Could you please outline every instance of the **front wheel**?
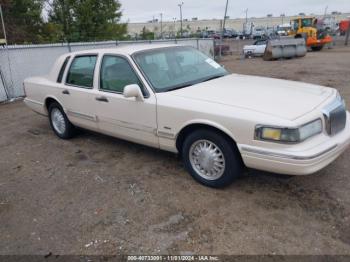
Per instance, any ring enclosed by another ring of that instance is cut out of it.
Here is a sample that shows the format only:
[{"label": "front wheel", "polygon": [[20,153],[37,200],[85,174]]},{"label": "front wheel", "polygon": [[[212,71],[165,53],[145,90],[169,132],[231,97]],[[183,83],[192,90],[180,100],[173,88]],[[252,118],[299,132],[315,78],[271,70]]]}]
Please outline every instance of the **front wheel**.
[{"label": "front wheel", "polygon": [[183,160],[186,168],[193,178],[203,185],[215,188],[220,188],[225,187],[231,184],[241,175],[243,166],[240,154],[234,144],[229,139],[217,132],[210,130],[202,129],[204,130],[198,130],[189,135],[185,140],[182,149]]}]

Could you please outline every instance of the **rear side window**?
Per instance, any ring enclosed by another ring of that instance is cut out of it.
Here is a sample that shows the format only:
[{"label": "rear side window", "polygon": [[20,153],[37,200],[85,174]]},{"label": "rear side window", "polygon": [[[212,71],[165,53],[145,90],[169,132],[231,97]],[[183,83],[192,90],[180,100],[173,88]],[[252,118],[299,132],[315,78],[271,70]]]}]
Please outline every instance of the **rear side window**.
[{"label": "rear side window", "polygon": [[97,57],[97,55],[89,55],[87,56],[81,56],[74,58],[74,59],[69,70],[66,83],[72,85],[85,88],[93,88],[94,73]]},{"label": "rear side window", "polygon": [[65,60],[60,70],[57,81],[59,83],[63,82],[62,81],[65,70],[70,58],[70,56],[68,56]]}]

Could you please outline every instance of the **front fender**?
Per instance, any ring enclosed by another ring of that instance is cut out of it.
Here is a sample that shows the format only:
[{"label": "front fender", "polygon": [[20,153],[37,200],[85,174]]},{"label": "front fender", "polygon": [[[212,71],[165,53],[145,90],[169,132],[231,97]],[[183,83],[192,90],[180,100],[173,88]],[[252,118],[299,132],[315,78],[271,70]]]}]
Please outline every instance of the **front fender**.
[{"label": "front fender", "polygon": [[214,121],[209,120],[205,119],[195,119],[186,122],[183,124],[177,133],[175,137],[175,140],[177,140],[181,132],[186,128],[192,125],[203,125],[207,126],[212,127],[221,131],[230,137],[235,141],[236,141],[234,134],[228,129],[226,128],[222,125]]}]

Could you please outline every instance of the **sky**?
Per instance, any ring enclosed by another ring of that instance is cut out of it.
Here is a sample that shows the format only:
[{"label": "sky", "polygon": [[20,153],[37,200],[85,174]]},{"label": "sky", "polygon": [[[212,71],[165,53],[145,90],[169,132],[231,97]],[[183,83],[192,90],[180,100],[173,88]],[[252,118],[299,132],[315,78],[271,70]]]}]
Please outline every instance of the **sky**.
[{"label": "sky", "polygon": [[[223,18],[226,0],[120,0],[122,5],[123,15],[122,21],[137,22],[145,22],[154,19],[160,19],[160,13],[163,13],[163,19],[167,21],[171,21],[175,18],[179,19],[179,9],[178,5],[183,1],[183,19],[191,19],[194,17],[201,19]],[[259,0],[229,0],[228,15],[232,18],[241,18],[245,17],[245,10],[248,9],[248,17],[263,17],[270,13],[277,17],[281,14],[292,15],[298,14],[302,12],[308,14],[323,14],[328,5],[328,12],[337,11],[345,13],[350,11],[350,0]]]}]

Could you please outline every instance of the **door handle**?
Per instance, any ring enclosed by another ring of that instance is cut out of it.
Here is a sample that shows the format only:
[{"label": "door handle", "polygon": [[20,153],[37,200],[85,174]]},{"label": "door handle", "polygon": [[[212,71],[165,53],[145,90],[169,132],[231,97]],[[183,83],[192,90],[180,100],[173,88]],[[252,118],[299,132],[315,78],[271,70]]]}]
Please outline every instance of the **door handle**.
[{"label": "door handle", "polygon": [[96,100],[100,102],[104,102],[108,103],[109,102],[107,98],[103,96],[99,97],[96,97]]},{"label": "door handle", "polygon": [[70,95],[70,92],[68,90],[64,90],[63,89],[62,94],[66,95]]}]

